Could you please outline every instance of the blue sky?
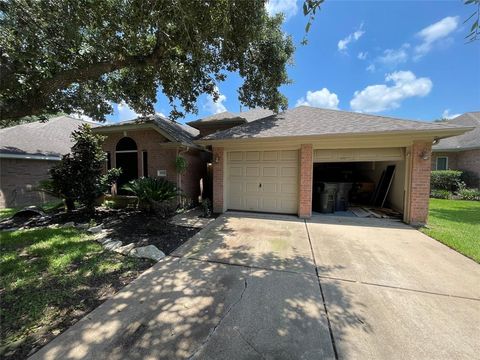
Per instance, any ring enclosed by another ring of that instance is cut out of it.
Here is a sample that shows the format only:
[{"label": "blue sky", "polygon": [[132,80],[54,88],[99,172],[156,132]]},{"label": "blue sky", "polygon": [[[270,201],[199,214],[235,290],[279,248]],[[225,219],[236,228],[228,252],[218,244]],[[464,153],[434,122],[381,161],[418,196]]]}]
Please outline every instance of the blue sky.
[{"label": "blue sky", "polygon": [[[282,11],[287,15],[283,30],[292,36],[297,47],[294,57],[294,64],[287,69],[293,84],[282,87],[281,91],[288,97],[290,107],[303,104],[427,121],[437,119],[443,116],[449,117],[469,111],[480,110],[480,41],[466,45],[464,38],[470,27],[462,22],[473,12],[473,7],[465,6],[461,0],[443,1],[346,1],[326,0],[316,18],[308,36],[308,45],[299,45],[303,37],[306,20],[301,9],[301,1],[287,0],[271,0],[268,6],[271,13]],[[239,112],[240,104],[237,98],[237,89],[242,80],[234,74],[224,82],[217,85],[222,96],[216,104],[208,96],[202,96],[198,101],[199,115],[189,114],[181,122],[189,121],[225,110]],[[125,105],[115,106],[115,113],[109,117],[110,122],[134,118],[136,114]],[[159,91],[156,111],[167,115],[170,109],[164,96]]]}]

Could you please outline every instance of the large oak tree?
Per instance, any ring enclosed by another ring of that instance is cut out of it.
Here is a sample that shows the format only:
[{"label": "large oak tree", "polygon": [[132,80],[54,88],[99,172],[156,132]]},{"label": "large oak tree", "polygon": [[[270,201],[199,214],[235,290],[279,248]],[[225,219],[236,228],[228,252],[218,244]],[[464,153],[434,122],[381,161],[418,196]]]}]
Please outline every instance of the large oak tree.
[{"label": "large oak tree", "polygon": [[41,117],[56,113],[82,113],[100,121],[105,119],[105,115],[112,112],[112,104],[124,101],[138,113],[152,113],[158,87],[166,95],[172,107],[172,119],[181,116],[183,111],[196,112],[196,99],[201,94],[210,94],[218,98],[216,84],[224,79],[229,72],[237,72],[243,80],[238,92],[240,101],[250,107],[260,106],[274,110],[285,109],[288,101],[277,89],[288,81],[286,69],[294,50],[291,38],[281,31],[282,17],[267,15],[264,0],[38,0],[0,0],[0,15],[1,85],[0,92],[1,122],[16,123],[26,116]]}]

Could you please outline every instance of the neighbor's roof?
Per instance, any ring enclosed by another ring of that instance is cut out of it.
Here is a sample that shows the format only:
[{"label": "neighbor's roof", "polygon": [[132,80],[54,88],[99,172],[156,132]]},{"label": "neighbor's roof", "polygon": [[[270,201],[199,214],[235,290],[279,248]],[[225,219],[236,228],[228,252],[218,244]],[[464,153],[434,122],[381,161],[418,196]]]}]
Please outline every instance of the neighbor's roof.
[{"label": "neighbor's roof", "polygon": [[270,116],[226,130],[205,136],[202,140],[224,140],[258,138],[270,138],[303,136],[360,134],[369,133],[377,133],[444,130],[463,128],[458,126],[449,124],[415,121],[344,111],[334,110],[305,106],[299,106],[279,114]]},{"label": "neighbor's roof", "polygon": [[255,108],[249,110],[236,113],[229,112],[227,111],[216,114],[197,120],[189,122],[187,124],[194,127],[204,125],[211,125],[219,123],[233,122],[246,123],[251,122],[271,115],[274,113],[270,110],[261,108]]},{"label": "neighbor's roof", "polygon": [[59,116],[44,122],[39,121],[6,128],[0,129],[0,155],[3,157],[38,158],[58,159],[63,155],[70,152],[72,144],[70,134],[82,124],[87,123],[95,127],[96,124],[68,116]]},{"label": "neighbor's roof", "polygon": [[152,125],[158,128],[163,133],[173,141],[188,146],[197,147],[199,146],[193,143],[194,138],[199,134],[199,131],[187,125],[178,123],[156,114],[125,121],[99,126],[96,129],[97,132],[102,132],[105,130],[111,130],[124,127],[128,127],[142,125]]},{"label": "neighbor's roof", "polygon": [[444,122],[442,123],[457,125],[476,127],[473,130],[461,135],[443,139],[440,142],[433,146],[433,151],[443,151],[464,150],[480,148],[480,111],[476,112],[469,112],[450,120]]}]

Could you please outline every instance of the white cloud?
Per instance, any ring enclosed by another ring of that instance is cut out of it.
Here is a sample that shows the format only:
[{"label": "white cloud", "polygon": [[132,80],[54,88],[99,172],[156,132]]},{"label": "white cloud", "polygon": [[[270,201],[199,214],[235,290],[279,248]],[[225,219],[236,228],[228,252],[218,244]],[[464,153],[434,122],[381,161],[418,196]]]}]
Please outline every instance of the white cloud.
[{"label": "white cloud", "polygon": [[119,121],[130,120],[134,119],[143,115],[137,113],[131,108],[123,101],[117,105],[117,109],[119,117]]},{"label": "white cloud", "polygon": [[357,58],[361,60],[365,60],[367,58],[368,54],[368,52],[359,52],[357,56]]},{"label": "white cloud", "polygon": [[457,29],[459,21],[459,17],[457,16],[454,17],[450,16],[446,17],[439,21],[426,27],[416,34],[423,42],[415,47],[415,52],[416,54],[415,59],[417,60],[428,53],[434,45],[443,41],[455,30]]},{"label": "white cloud", "polygon": [[[226,101],[227,97],[223,94],[219,93],[219,97],[217,101],[215,101],[212,95],[208,95],[206,103],[204,105],[204,109],[211,113],[216,114],[227,111],[226,107],[223,103]],[[217,87],[216,90],[218,93],[219,91]]]},{"label": "white cloud", "polygon": [[384,84],[371,85],[360,91],[356,91],[353,98],[350,102],[350,106],[354,111],[367,112],[379,112],[400,107],[402,101],[411,97],[423,97],[430,93],[433,85],[432,81],[428,77],[416,78],[415,74],[410,71],[398,71],[386,75],[385,82],[393,82],[392,87]]},{"label": "white cloud", "polygon": [[297,4],[297,0],[269,0],[266,4],[266,8],[269,15],[274,15],[279,13],[283,13],[286,19],[290,18],[296,14],[298,9]]},{"label": "white cloud", "polygon": [[450,114],[450,109],[445,109],[442,114],[442,119],[452,119],[457,117],[461,115],[461,114],[457,113],[459,114]]},{"label": "white cloud", "polygon": [[394,67],[398,65],[407,61],[409,57],[407,51],[410,47],[411,44],[405,43],[398,49],[388,49],[384,50],[383,55],[376,58],[376,61],[386,66],[390,67]]},{"label": "white cloud", "polygon": [[331,92],[326,88],[316,91],[307,91],[306,97],[303,97],[297,100],[296,106],[300,106],[303,105],[324,108],[334,109],[338,109],[339,100],[337,94]]},{"label": "white cloud", "polygon": [[339,51],[346,51],[348,46],[352,41],[356,41],[362,36],[366,33],[363,29],[363,22],[356,31],[348,35],[348,36],[341,40],[339,40],[337,46]]},{"label": "white cloud", "polygon": [[377,69],[376,68],[375,64],[369,64],[371,65],[367,66],[366,70],[372,72],[373,72]]}]

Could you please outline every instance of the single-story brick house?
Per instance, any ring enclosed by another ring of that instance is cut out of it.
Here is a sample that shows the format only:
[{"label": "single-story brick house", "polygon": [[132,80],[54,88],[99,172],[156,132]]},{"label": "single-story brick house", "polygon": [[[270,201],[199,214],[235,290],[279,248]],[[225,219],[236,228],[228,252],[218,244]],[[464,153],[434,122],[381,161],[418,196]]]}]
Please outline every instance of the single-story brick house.
[{"label": "single-story brick house", "polygon": [[[239,210],[295,214],[303,218],[311,217],[313,192],[317,181],[328,181],[328,176],[335,173],[337,177],[353,177],[360,174],[378,182],[384,169],[389,165],[395,165],[395,171],[386,202],[403,214],[403,220],[408,223],[425,223],[428,213],[432,143],[441,139],[462,134],[472,129],[472,126],[414,121],[342,111],[301,106],[282,113],[235,125],[229,129],[210,133],[195,142],[212,150],[213,176],[213,204],[215,213],[230,210]],[[237,118],[237,114],[224,116],[216,115],[226,123],[225,117]]]},{"label": "single-story brick house", "polygon": [[[94,132],[107,136],[102,148],[107,152],[107,168],[122,168],[123,172],[117,183],[117,187],[113,191],[119,194],[128,195],[122,190],[122,186],[131,180],[142,177],[161,177],[174,183],[181,189],[187,197],[196,201],[201,194],[206,185],[207,165],[210,155],[202,146],[194,142],[195,138],[199,135],[199,131],[189,126],[174,122],[159,115],[154,115],[117,123],[95,127]],[[177,172],[176,165],[177,156],[181,156],[187,160],[188,166],[185,173],[181,174]]]},{"label": "single-story brick house", "polygon": [[432,146],[432,170],[448,170],[446,169],[469,171],[474,173],[480,178],[480,112],[469,112],[442,123],[463,126],[475,127],[473,130],[460,135],[441,140]]},{"label": "single-story brick house", "polygon": [[34,122],[0,129],[0,208],[42,204],[51,199],[44,193],[35,190],[39,182],[49,177],[49,169],[59,161],[62,155],[69,153],[72,145],[70,134],[86,121],[84,121],[68,116],[58,116],[46,122]]}]

